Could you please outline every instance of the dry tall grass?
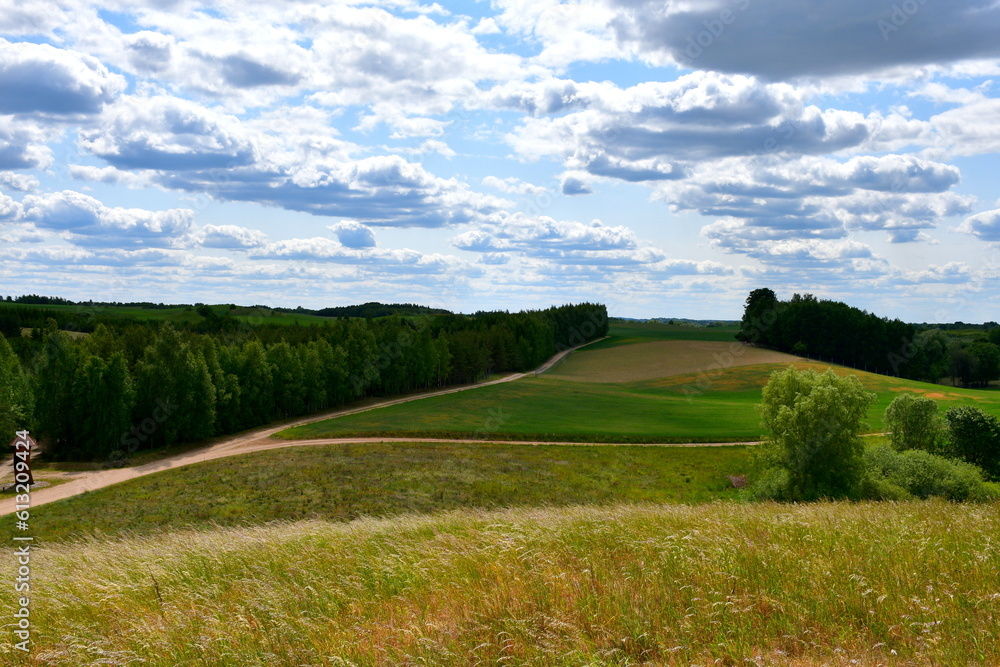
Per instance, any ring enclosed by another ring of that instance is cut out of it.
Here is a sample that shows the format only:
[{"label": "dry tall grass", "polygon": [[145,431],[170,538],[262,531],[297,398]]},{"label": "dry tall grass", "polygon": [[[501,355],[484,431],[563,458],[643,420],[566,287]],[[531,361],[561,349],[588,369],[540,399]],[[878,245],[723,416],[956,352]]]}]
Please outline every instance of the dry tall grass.
[{"label": "dry tall grass", "polygon": [[[870,504],[643,506],[462,512],[389,520],[361,520],[348,524],[309,522],[69,544],[40,550],[33,560],[32,620],[36,643],[28,665],[518,665],[766,665],[1000,665],[1000,506],[918,502]],[[6,664],[23,664],[6,641],[0,658]],[[3,608],[13,609],[11,585],[0,592]]]}]

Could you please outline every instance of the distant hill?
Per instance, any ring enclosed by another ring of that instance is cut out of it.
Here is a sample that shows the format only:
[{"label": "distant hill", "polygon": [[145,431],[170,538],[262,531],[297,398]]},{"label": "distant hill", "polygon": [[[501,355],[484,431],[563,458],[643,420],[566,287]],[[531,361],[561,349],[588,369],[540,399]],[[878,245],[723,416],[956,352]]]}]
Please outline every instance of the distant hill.
[{"label": "distant hill", "polygon": [[451,314],[450,311],[411,304],[384,304],[377,302],[370,302],[359,305],[326,308],[308,312],[313,314],[326,317],[353,317],[369,319],[395,315],[402,316],[441,314]]},{"label": "distant hill", "polygon": [[736,327],[740,325],[740,320],[699,320],[684,318],[666,318],[662,317],[652,318],[629,318],[617,317],[611,319],[612,321],[654,323],[663,324],[674,326],[709,327]]}]

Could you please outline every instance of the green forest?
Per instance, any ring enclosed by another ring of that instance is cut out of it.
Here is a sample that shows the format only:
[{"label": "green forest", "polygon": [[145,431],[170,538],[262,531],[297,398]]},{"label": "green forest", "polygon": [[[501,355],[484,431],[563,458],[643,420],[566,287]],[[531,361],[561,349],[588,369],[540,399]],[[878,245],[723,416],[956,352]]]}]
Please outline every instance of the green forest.
[{"label": "green forest", "polygon": [[954,385],[986,387],[993,380],[1000,379],[1000,326],[990,322],[978,328],[966,324],[960,329],[950,326],[918,326],[895,319],[884,318],[838,301],[816,299],[813,295],[794,294],[790,300],[781,302],[770,288],[760,288],[751,292],[747,299],[738,339],[756,345],[878,373],[937,383],[947,379]]},{"label": "green forest", "polygon": [[[77,308],[58,311],[3,303],[0,312],[5,327],[0,342],[0,433],[27,428],[44,442],[51,458],[81,460],[120,460],[141,449],[158,448],[240,431],[276,420],[317,412],[368,397],[478,381],[493,373],[531,370],[559,351],[607,335],[608,315],[604,305],[586,303],[518,313],[483,312],[472,315],[429,314],[412,317],[339,318],[318,324],[248,324],[211,307],[198,305],[196,321],[186,323],[159,322],[133,317],[93,317]],[[62,330],[66,324],[82,321],[91,329],[90,335],[74,337]],[[30,336],[21,336],[21,327],[32,328]],[[41,317],[45,326],[29,327]]]}]

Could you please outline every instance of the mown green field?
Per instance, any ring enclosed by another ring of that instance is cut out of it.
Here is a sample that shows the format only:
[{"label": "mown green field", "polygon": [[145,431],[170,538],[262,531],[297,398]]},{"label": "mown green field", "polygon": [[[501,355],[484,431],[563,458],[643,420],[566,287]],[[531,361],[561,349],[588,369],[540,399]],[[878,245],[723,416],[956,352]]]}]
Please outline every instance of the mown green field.
[{"label": "mown green field", "polygon": [[420,443],[335,445],[263,451],[165,471],[33,509],[31,528],[40,541],[51,542],[91,534],[114,536],[210,525],[230,526],[319,517],[339,521],[451,509],[544,506],[635,501],[696,503],[735,497],[737,493],[726,476],[747,473],[749,453],[745,447],[699,447],[695,448],[550,446],[432,443]]},{"label": "mown green field", "polygon": [[339,418],[316,422],[279,432],[275,437],[290,439],[366,436],[448,437],[583,442],[707,442],[752,441],[760,437],[759,421],[754,406],[759,399],[759,390],[685,395],[678,390],[634,385],[582,383],[548,379],[543,376],[426,399]]},{"label": "mown green field", "polygon": [[[249,666],[346,665],[824,665],[996,665],[1000,663],[1000,517],[997,506],[970,506],[937,501],[902,503],[642,505],[474,511],[345,523],[315,521],[250,528],[212,528],[157,536],[60,544],[34,551],[30,564],[40,584],[31,591],[32,654],[15,656],[10,639],[0,644],[4,664],[51,665]],[[13,586],[0,587],[0,606],[16,609]]]},{"label": "mown green field", "polygon": [[[762,436],[756,406],[771,372],[787,367],[780,364],[762,364],[625,384],[596,384],[549,379],[544,376],[495,385],[308,424],[279,432],[276,437],[291,439],[312,439],[330,437],[406,435],[416,437],[474,437],[504,439],[593,442],[728,442],[757,440]],[[896,395],[908,391],[938,399],[942,411],[954,405],[975,405],[1000,417],[1000,392],[956,389],[835,367],[837,373],[857,375],[867,388],[877,393],[878,399],[869,412],[869,432],[883,431],[883,412]],[[795,366],[824,372],[830,366],[814,363],[800,363]]]}]

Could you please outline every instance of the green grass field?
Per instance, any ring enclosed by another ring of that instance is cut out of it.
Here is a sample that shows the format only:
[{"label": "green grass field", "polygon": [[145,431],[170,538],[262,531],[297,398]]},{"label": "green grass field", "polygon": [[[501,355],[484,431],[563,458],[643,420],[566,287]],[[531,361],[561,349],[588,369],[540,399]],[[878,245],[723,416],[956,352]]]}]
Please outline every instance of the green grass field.
[{"label": "green grass field", "polygon": [[[393,406],[349,416],[315,422],[280,432],[276,437],[291,439],[313,439],[331,437],[407,435],[414,437],[474,437],[500,439],[595,442],[714,442],[753,441],[762,437],[756,407],[771,372],[787,367],[781,364],[763,364],[633,383],[611,384],[569,382],[541,376]],[[836,367],[837,373],[858,375],[867,388],[877,393],[878,400],[869,413],[869,431],[883,431],[883,413],[894,397],[907,390],[937,399],[942,410],[955,405],[976,405],[1000,417],[1000,394],[991,391],[954,389]],[[798,367],[826,371],[827,365],[801,362]]]},{"label": "green grass field", "polygon": [[411,437],[441,437],[590,442],[715,442],[756,440],[760,434],[759,421],[754,406],[759,399],[759,390],[688,395],[676,390],[632,385],[581,383],[548,379],[543,376],[417,401],[349,416],[311,423],[280,432],[276,437],[291,439],[309,439],[335,437],[403,435]]},{"label": "green grass field", "polygon": [[611,447],[578,447],[432,443],[422,443],[337,445],[263,451],[162,472],[36,508],[32,513],[32,529],[41,541],[51,542],[93,533],[110,536],[210,525],[239,525],[318,517],[346,521],[364,516],[383,517],[466,507],[487,508],[643,501],[696,503],[735,497],[736,493],[726,475],[746,474],[749,455],[745,447],[662,448],[633,446]]},{"label": "green grass field", "polygon": [[[722,503],[693,506],[651,505],[471,511],[345,523],[314,521],[261,527],[183,531],[155,537],[82,541],[35,550],[30,565],[41,583],[31,589],[32,654],[27,659],[15,654],[10,638],[0,646],[3,664],[52,665],[251,666],[344,665],[790,665],[1000,665],[1000,513],[995,506],[970,506],[941,502],[782,505]],[[16,610],[14,586],[0,588],[0,606]]]}]

